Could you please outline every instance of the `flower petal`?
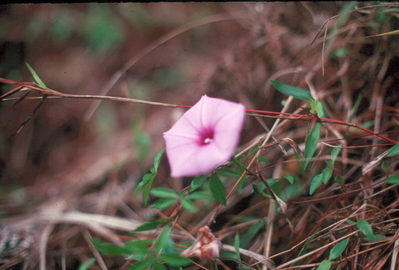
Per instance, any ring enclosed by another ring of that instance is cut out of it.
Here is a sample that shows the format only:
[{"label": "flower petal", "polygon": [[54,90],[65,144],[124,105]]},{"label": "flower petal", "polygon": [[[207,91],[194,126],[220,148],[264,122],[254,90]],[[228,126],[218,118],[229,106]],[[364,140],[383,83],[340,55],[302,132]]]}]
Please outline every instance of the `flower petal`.
[{"label": "flower petal", "polygon": [[215,127],[215,131],[214,132],[215,136],[214,141],[221,150],[221,151],[233,153],[238,144],[241,130],[243,125],[245,110],[244,106],[241,105],[240,107],[236,107],[236,109],[220,119]]},{"label": "flower petal", "polygon": [[[164,137],[166,144],[166,152],[170,164],[172,177],[194,176],[211,172],[214,169],[228,161],[237,146],[244,119],[245,109],[242,104],[232,102],[221,99],[208,97],[205,95],[191,108],[173,125],[171,129],[164,133]],[[203,141],[205,133],[213,137],[206,137],[207,141]]]}]

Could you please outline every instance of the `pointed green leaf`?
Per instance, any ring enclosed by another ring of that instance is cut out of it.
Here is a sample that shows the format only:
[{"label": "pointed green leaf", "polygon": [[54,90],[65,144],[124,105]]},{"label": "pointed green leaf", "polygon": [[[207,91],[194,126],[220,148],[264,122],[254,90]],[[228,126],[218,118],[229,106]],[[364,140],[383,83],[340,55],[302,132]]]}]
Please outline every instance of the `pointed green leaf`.
[{"label": "pointed green leaf", "polygon": [[399,155],[399,144],[397,144],[391,148],[387,155],[388,156],[392,156]]},{"label": "pointed green leaf", "polygon": [[216,174],[220,175],[218,176],[233,177],[238,178],[241,174],[238,172],[231,170],[233,169],[227,168],[221,168],[216,171]]},{"label": "pointed green leaf", "polygon": [[186,196],[187,199],[194,200],[211,200],[212,198],[209,194],[202,192],[194,192],[196,193],[192,193]]},{"label": "pointed green leaf", "polygon": [[374,234],[372,228],[366,220],[360,220],[357,222],[357,226],[360,231],[368,238],[372,238],[372,237]]},{"label": "pointed green leaf", "polygon": [[240,253],[240,238],[239,234],[235,234],[234,241],[234,245],[236,256],[239,260],[241,260]]},{"label": "pointed green leaf", "polygon": [[291,184],[293,184],[299,180],[298,177],[297,177],[293,175],[284,175],[283,177]]},{"label": "pointed green leaf", "polygon": [[78,270],[88,270],[89,268],[96,260],[95,258],[91,258],[89,259],[84,262],[79,266]]},{"label": "pointed green leaf", "polygon": [[142,192],[142,196],[144,205],[147,205],[149,196],[151,189],[152,186],[155,180],[156,174],[152,173],[146,173],[143,177],[142,179],[137,186],[134,192],[134,195],[137,195],[141,190]]},{"label": "pointed green leaf", "polygon": [[171,226],[169,225],[167,225],[160,234],[157,238],[154,243],[155,249],[160,251],[161,250],[169,250],[174,249],[174,244],[172,239],[170,235],[171,231]]},{"label": "pointed green leaf", "polygon": [[152,240],[136,240],[125,242],[123,246],[118,246],[100,241],[99,239],[93,238],[91,239],[96,248],[103,254],[110,255],[125,255],[136,254],[143,255],[147,253],[148,251],[148,247],[152,242]]},{"label": "pointed green leaf", "polygon": [[156,201],[151,204],[151,207],[157,209],[162,210],[166,209],[176,203],[178,201],[175,199],[161,199]]},{"label": "pointed green leaf", "polygon": [[334,167],[334,164],[336,159],[340,152],[341,152],[342,148],[339,148],[343,146],[340,143],[337,148],[333,148],[331,152],[331,160],[326,161],[328,165],[332,168]]},{"label": "pointed green leaf", "polygon": [[329,260],[334,260],[341,256],[341,255],[345,250],[349,242],[349,238],[346,238],[335,245],[330,251],[329,256]]},{"label": "pointed green leaf", "polygon": [[329,270],[331,267],[331,261],[329,260],[323,260],[316,270]]},{"label": "pointed green leaf", "polygon": [[312,180],[309,193],[311,196],[321,185],[322,184],[327,184],[330,179],[332,175],[333,171],[331,168],[324,168],[322,172],[314,177]]},{"label": "pointed green leaf", "polygon": [[196,190],[204,184],[207,179],[208,176],[206,175],[201,175],[196,177],[192,180],[192,181],[190,185],[190,192],[192,192]]},{"label": "pointed green leaf", "polygon": [[399,184],[399,174],[395,174],[397,175],[390,176],[387,180],[388,183],[393,184]]},{"label": "pointed green leaf", "polygon": [[150,259],[150,258],[136,263],[128,268],[130,269],[128,270],[146,270],[150,269],[151,264],[152,266],[153,260],[152,258]]},{"label": "pointed green leaf", "polygon": [[319,117],[323,118],[327,117],[322,101],[316,100],[312,100],[310,103],[311,111],[312,113],[316,113],[318,116]]},{"label": "pointed green leaf", "polygon": [[323,184],[323,175],[321,174],[316,175],[313,179],[312,179],[309,191],[309,195],[313,195],[316,190]]},{"label": "pointed green leaf", "polygon": [[270,80],[271,84],[279,91],[284,94],[303,100],[313,100],[313,99],[309,91],[299,88],[289,85],[279,82],[280,81]]},{"label": "pointed green leaf", "polygon": [[220,181],[219,177],[215,174],[211,176],[210,181],[210,187],[212,194],[216,201],[223,205],[226,205],[226,190],[224,184]]},{"label": "pointed green leaf", "polygon": [[152,265],[152,270],[167,270],[167,268],[162,264],[160,262],[154,261]]},{"label": "pointed green leaf", "polygon": [[42,88],[46,89],[48,88],[40,78],[33,68],[27,63],[25,63],[29,70],[36,83]]},{"label": "pointed green leaf", "polygon": [[360,220],[357,222],[357,226],[360,231],[366,236],[366,240],[372,242],[380,240],[385,237],[381,234],[375,235],[372,228],[369,223],[365,220]]},{"label": "pointed green leaf", "polygon": [[182,207],[186,210],[192,212],[196,211],[198,210],[196,206],[188,199],[183,199],[181,202]]},{"label": "pointed green leaf", "polygon": [[304,156],[306,160],[305,162],[304,169],[306,169],[310,163],[317,149],[317,147],[320,137],[322,125],[320,122],[316,122],[311,131],[308,135],[306,139],[305,145]]},{"label": "pointed green leaf", "polygon": [[177,193],[173,190],[168,188],[162,187],[156,187],[158,188],[153,188],[150,193],[152,195],[161,198],[169,198],[176,199],[179,197]]},{"label": "pointed green leaf", "polygon": [[259,184],[252,184],[252,185],[254,192],[260,195],[265,198],[271,199],[272,197],[272,196],[268,194],[265,191],[264,193],[265,187],[266,186],[262,183],[257,183]]},{"label": "pointed green leaf", "polygon": [[322,172],[323,180],[323,184],[327,184],[330,179],[332,175],[333,171],[331,168],[324,168]]},{"label": "pointed green leaf", "polygon": [[146,222],[139,226],[131,232],[138,232],[152,230],[156,228],[161,225],[167,224],[170,220],[171,219],[161,219],[157,220],[154,220]]},{"label": "pointed green leaf", "polygon": [[153,241],[154,240],[147,239],[144,239],[140,240],[134,240],[125,242],[124,247],[130,252],[126,253],[129,254],[133,259],[138,260],[142,260],[148,255],[150,246],[152,245]]},{"label": "pointed green leaf", "polygon": [[108,255],[118,255],[129,254],[129,250],[128,250],[122,246],[118,246],[100,241],[99,239],[93,238],[91,239],[94,245],[100,253]]},{"label": "pointed green leaf", "polygon": [[155,174],[157,173],[161,159],[165,151],[165,149],[161,149],[156,155],[154,159],[154,164],[150,171]]}]

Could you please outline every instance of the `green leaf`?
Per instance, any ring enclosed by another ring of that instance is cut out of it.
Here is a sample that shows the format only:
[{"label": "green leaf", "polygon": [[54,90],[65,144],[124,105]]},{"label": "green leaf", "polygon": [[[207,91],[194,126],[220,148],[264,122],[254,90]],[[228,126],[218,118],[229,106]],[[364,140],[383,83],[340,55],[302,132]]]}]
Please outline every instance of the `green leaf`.
[{"label": "green leaf", "polygon": [[305,162],[304,169],[305,170],[310,163],[317,149],[317,145],[319,141],[321,132],[322,124],[323,123],[317,122],[316,122],[311,131],[308,135],[306,139],[305,145],[304,156],[306,160]]},{"label": "green leaf", "polygon": [[224,184],[220,181],[219,177],[215,174],[211,176],[210,181],[210,187],[212,194],[216,201],[223,205],[226,205],[226,190]]},{"label": "green leaf", "polygon": [[154,173],[146,173],[143,177],[142,179],[137,186],[134,192],[134,195],[137,195],[141,190],[142,192],[143,201],[144,205],[147,205],[149,196],[153,183],[155,180],[156,174]]},{"label": "green leaf", "polygon": [[241,260],[240,253],[240,238],[239,234],[235,234],[234,241],[234,245],[236,256],[239,260]]},{"label": "green leaf", "polygon": [[333,171],[331,168],[324,168],[322,172],[314,177],[312,180],[309,193],[311,196],[321,185],[322,184],[327,184],[330,179],[332,175]]},{"label": "green leaf", "polygon": [[163,250],[167,251],[168,249],[169,251],[174,249],[174,245],[170,235],[171,231],[171,226],[167,224],[161,233],[157,238],[154,243],[154,248],[159,251]]},{"label": "green leaf", "polygon": [[171,206],[177,202],[177,200],[175,199],[161,199],[156,201],[151,204],[151,207],[156,209],[163,210]]},{"label": "green leaf", "polygon": [[192,193],[186,196],[187,199],[194,200],[211,200],[212,198],[209,194],[202,192],[194,192],[196,193]]},{"label": "green leaf", "polygon": [[169,198],[176,199],[180,196],[173,190],[168,188],[162,187],[156,187],[158,188],[153,188],[150,193],[151,195],[162,198]]},{"label": "green leaf", "polygon": [[393,184],[399,184],[399,174],[395,174],[397,175],[390,176],[387,180],[388,183]]},{"label": "green leaf", "polygon": [[291,184],[293,184],[299,180],[298,177],[291,175],[284,175],[284,178],[288,180],[287,181]]},{"label": "green leaf", "polygon": [[159,165],[162,157],[165,151],[165,149],[161,149],[156,155],[154,159],[154,164],[150,171],[155,174],[158,172]]},{"label": "green leaf", "polygon": [[100,253],[108,255],[119,255],[128,254],[131,252],[128,250],[123,246],[116,246],[112,244],[106,243],[103,242],[95,238],[92,238],[92,241],[94,245],[100,252]]},{"label": "green leaf", "polygon": [[144,260],[136,263],[128,268],[130,269],[128,270],[146,270],[150,269],[149,267],[151,266],[153,262],[153,258],[149,258],[149,259]]},{"label": "green leaf", "polygon": [[160,262],[154,261],[152,265],[152,270],[167,270],[167,268],[162,264]]},{"label": "green leaf", "polygon": [[[269,178],[271,179],[267,179],[267,181],[273,192],[277,194],[280,198],[282,195],[284,187],[283,182],[283,181],[277,178]],[[265,187],[266,189],[266,186]]]},{"label": "green leaf", "polygon": [[339,147],[342,147],[341,143],[337,148],[333,148],[331,152],[331,160],[328,160],[327,163],[332,169],[334,166],[335,161],[340,152],[341,152],[342,148]]},{"label": "green leaf", "polygon": [[379,234],[377,235],[375,235],[372,228],[366,220],[360,220],[357,222],[357,226],[360,231],[366,236],[366,240],[372,242],[377,241],[383,238],[384,238],[384,236]]},{"label": "green leaf", "polygon": [[146,222],[139,226],[131,232],[138,232],[152,230],[156,228],[161,225],[168,224],[166,223],[170,222],[170,219],[160,219],[158,220],[154,220]]},{"label": "green leaf", "polygon": [[397,144],[391,148],[387,155],[388,156],[392,156],[399,155],[399,144]]},{"label": "green leaf", "polygon": [[185,266],[191,264],[191,260],[178,254],[162,254],[160,258],[168,264],[172,266],[177,267]]},{"label": "green leaf", "polygon": [[282,83],[278,81],[272,80],[271,79],[271,84],[279,91],[284,94],[303,100],[313,100],[313,98],[310,93],[309,91],[299,88]]},{"label": "green leaf", "polygon": [[137,195],[141,190],[142,192],[143,201],[144,205],[147,205],[149,196],[151,189],[152,186],[155,180],[161,158],[165,150],[161,149],[156,155],[154,159],[154,164],[149,173],[146,173],[143,177],[143,178],[137,186],[134,192],[134,195]]},{"label": "green leaf", "polygon": [[316,190],[323,184],[323,175],[322,173],[317,175],[312,179],[309,191],[309,195],[313,195]]},{"label": "green leaf", "polygon": [[341,255],[345,250],[349,242],[349,238],[346,238],[335,245],[330,251],[329,256],[329,260],[334,260],[341,256]]},{"label": "green leaf", "polygon": [[196,211],[198,210],[196,206],[188,199],[183,199],[181,202],[182,207],[186,210],[192,212]]},{"label": "green leaf", "polygon": [[48,89],[48,88],[41,79],[32,67],[27,63],[25,63],[29,70],[31,74],[35,81],[41,88]]},{"label": "green leaf", "polygon": [[142,260],[147,256],[149,252],[149,248],[152,244],[154,240],[146,239],[143,239],[139,240],[134,240],[125,242],[124,247],[128,250],[130,255],[136,260]]},{"label": "green leaf", "polygon": [[264,193],[265,187],[266,186],[262,183],[257,183],[259,184],[253,184],[252,186],[254,190],[254,192],[262,196],[262,197],[271,199],[272,197],[272,196],[268,194],[265,191]]},{"label": "green leaf", "polygon": [[231,170],[233,169],[227,168],[221,168],[216,171],[216,174],[220,175],[218,176],[233,177],[238,178],[241,174],[238,172]]},{"label": "green leaf", "polygon": [[96,260],[95,258],[91,258],[89,259],[84,262],[79,266],[78,270],[88,270],[89,268]]},{"label": "green leaf", "polygon": [[372,228],[366,220],[360,220],[357,222],[357,226],[360,231],[368,238],[372,238],[374,234]]},{"label": "green leaf", "polygon": [[208,176],[206,175],[202,175],[195,177],[192,181],[190,185],[190,192],[192,192],[196,190],[202,186],[205,182],[206,181]]},{"label": "green leaf", "polygon": [[323,260],[320,264],[316,270],[329,270],[331,267],[331,261],[329,260]]},{"label": "green leaf", "polygon": [[320,101],[316,100],[312,100],[310,103],[311,111],[313,113],[315,113],[319,116],[317,117],[325,118],[326,116],[325,109],[324,111],[323,103]]},{"label": "green leaf", "polygon": [[148,247],[152,242],[152,240],[137,240],[125,242],[123,246],[118,246],[111,244],[103,242],[95,238],[92,238],[92,241],[95,246],[102,254],[111,255],[127,255],[134,254],[143,255],[147,253],[148,251]]},{"label": "green leaf", "polygon": [[304,187],[305,184],[301,182],[297,182],[293,184],[286,187],[284,191],[278,194],[279,197],[285,202],[286,202],[290,199],[292,199],[301,196],[304,191],[305,188]]},{"label": "green leaf", "polygon": [[331,168],[324,168],[322,172],[322,178],[323,184],[327,184],[330,179],[332,175],[333,171]]}]

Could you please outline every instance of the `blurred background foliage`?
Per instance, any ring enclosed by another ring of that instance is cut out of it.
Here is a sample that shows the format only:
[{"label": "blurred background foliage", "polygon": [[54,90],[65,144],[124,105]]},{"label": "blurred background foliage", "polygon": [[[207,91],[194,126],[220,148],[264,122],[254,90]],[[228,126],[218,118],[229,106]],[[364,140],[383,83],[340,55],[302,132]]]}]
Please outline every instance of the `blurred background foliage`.
[{"label": "blurred background foliage", "polygon": [[[84,3],[80,4],[44,4],[0,5],[0,77],[16,80],[32,80],[24,62],[30,63],[49,87],[61,91],[84,94],[99,94],[99,89],[109,80],[112,75],[133,57],[145,49],[148,44],[190,20],[201,19],[221,9],[217,3],[195,4],[173,4],[159,3],[155,4],[129,3],[112,4]],[[1,104],[2,115],[1,152],[1,178],[3,182],[17,183],[25,178],[47,169],[59,159],[65,159],[62,166],[76,154],[74,148],[69,149],[70,154],[57,150],[51,150],[50,144],[59,145],[65,140],[67,144],[86,136],[93,138],[99,134],[97,144],[112,143],[115,139],[114,133],[124,129],[126,125],[131,126],[132,146],[138,149],[140,159],[147,159],[145,153],[150,150],[151,139],[144,126],[145,122],[144,116],[148,109],[140,105],[127,107],[120,104],[102,103],[96,113],[94,122],[84,122],[81,116],[88,108],[91,102],[73,101],[48,102],[23,132],[16,137],[12,133],[17,126],[9,123],[20,123],[32,108],[33,102],[27,101],[25,106],[17,106],[11,110],[7,105]],[[162,95],[163,91],[178,91],[187,81],[192,80],[192,60],[187,54],[204,52],[211,42],[197,42],[210,35],[206,26],[174,39],[141,61],[123,77],[119,87],[115,87],[110,94],[142,99],[153,99]],[[18,149],[19,140],[25,140],[25,155]],[[55,155],[59,158],[49,163],[51,155]],[[1,85],[3,91],[8,90],[7,86]],[[34,139],[36,147],[31,144]]]}]

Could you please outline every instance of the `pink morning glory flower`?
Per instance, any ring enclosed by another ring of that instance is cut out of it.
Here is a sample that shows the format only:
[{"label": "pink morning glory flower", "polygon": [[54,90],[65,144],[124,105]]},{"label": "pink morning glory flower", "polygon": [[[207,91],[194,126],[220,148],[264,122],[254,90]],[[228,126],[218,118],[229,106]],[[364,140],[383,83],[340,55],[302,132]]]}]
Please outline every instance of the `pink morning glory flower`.
[{"label": "pink morning glory flower", "polygon": [[185,112],[182,116],[172,127],[172,128],[163,134],[166,144],[166,153],[170,164],[172,177],[196,176],[201,174],[205,174],[210,172],[230,159],[238,144],[241,130],[243,125],[245,110],[244,105],[217,98],[212,98],[204,95],[195,105]]}]

